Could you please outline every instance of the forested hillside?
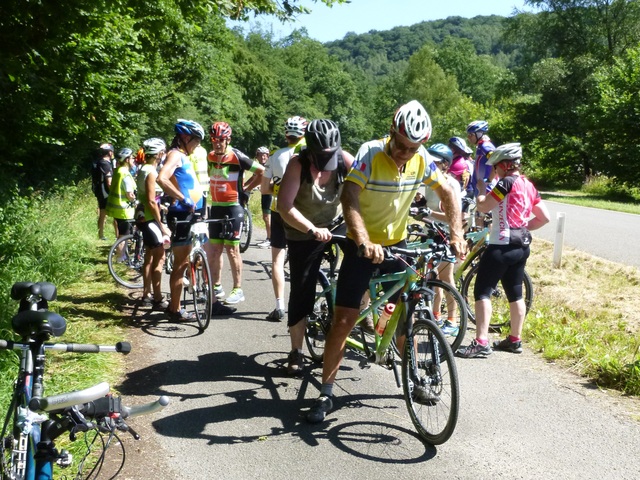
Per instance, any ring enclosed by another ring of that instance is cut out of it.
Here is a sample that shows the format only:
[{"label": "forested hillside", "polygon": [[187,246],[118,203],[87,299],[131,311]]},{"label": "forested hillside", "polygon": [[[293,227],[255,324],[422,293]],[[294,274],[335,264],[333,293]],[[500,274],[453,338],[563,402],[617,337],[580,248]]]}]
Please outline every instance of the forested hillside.
[{"label": "forested hillside", "polygon": [[259,145],[276,146],[282,144],[282,122],[290,115],[333,118],[340,125],[346,147],[353,151],[363,142],[386,133],[394,108],[414,97],[425,105],[433,118],[435,141],[446,141],[452,134],[463,135],[465,125],[476,118],[489,120],[494,142],[522,141],[528,172],[548,184],[577,186],[592,174],[603,174],[632,186],[640,182],[640,131],[640,10],[638,0],[531,0],[541,12],[506,18],[490,16],[467,19],[457,17],[360,35],[350,34],[343,39],[323,45],[300,32],[279,40],[262,31],[229,31],[224,18],[271,12],[287,18],[300,8],[296,1],[142,0],[68,0],[63,4],[47,0],[37,2],[4,2],[0,8],[0,146],[3,177],[2,192],[72,182],[87,175],[90,153],[100,141],[135,148],[148,136],[172,137],[172,126],[177,118],[191,118],[205,125],[219,119],[232,124],[234,145],[252,154]]}]

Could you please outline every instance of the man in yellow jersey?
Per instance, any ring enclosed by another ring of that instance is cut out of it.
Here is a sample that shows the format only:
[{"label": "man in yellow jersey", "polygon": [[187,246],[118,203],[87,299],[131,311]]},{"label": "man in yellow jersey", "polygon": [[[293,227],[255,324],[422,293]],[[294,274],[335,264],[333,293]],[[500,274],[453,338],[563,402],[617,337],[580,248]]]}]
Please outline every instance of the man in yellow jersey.
[{"label": "man in yellow jersey", "polygon": [[209,185],[210,181],[208,173],[208,162],[207,158],[208,154],[206,149],[201,145],[199,145],[189,157],[190,160],[196,173],[196,176],[201,187],[203,198],[203,203],[201,208],[195,212],[200,213],[202,218],[207,218],[207,198],[209,194]]},{"label": "man in yellow jersey", "polygon": [[[431,121],[425,109],[419,102],[414,100],[398,108],[394,116],[389,137],[365,143],[360,149],[345,182],[341,200],[347,227],[347,240],[337,286],[334,316],[325,346],[321,392],[306,416],[310,423],[320,423],[333,408],[333,384],[343,357],[346,339],[353,328],[358,317],[361,300],[374,271],[384,259],[383,246],[406,246],[407,223],[410,206],[420,185],[424,184],[436,191],[441,200],[443,209],[451,220],[451,246],[462,256],[466,250],[461,223],[460,208],[446,180],[435,164],[423,145],[431,136]],[[429,388],[415,386],[414,391],[414,402],[437,402]],[[405,339],[400,337],[396,340],[401,351]],[[362,248],[363,256],[357,256],[358,248]]]},{"label": "man in yellow jersey", "polygon": [[290,159],[303,148],[305,131],[308,123],[305,118],[298,116],[287,118],[285,125],[285,135],[287,146],[276,151],[267,162],[261,185],[261,194],[272,194],[271,215],[271,229],[270,242],[272,258],[272,282],[276,300],[275,309],[266,316],[267,320],[274,321],[283,321],[285,317],[284,304],[284,288],[285,284],[284,267],[286,240],[283,221],[277,210],[277,197],[280,184]]}]

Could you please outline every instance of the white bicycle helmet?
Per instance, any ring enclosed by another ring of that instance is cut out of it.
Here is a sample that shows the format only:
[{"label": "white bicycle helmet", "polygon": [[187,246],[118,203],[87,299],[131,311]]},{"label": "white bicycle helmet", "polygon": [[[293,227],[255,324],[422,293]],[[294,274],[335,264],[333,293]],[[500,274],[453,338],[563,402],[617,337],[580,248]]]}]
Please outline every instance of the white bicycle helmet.
[{"label": "white bicycle helmet", "polygon": [[295,116],[287,119],[285,123],[285,136],[303,137],[308,123],[304,117],[299,116]]},{"label": "white bicycle helmet", "polygon": [[270,153],[268,148],[266,146],[262,146],[257,149],[256,154],[268,154]]},{"label": "white bicycle helmet", "polygon": [[396,132],[404,136],[410,141],[414,143],[424,143],[430,138],[432,130],[430,118],[424,107],[417,100],[413,100],[398,109],[394,115],[393,126]]},{"label": "white bicycle helmet", "polygon": [[505,160],[518,161],[522,158],[522,149],[520,143],[508,143],[498,147],[492,152],[490,154],[487,161],[487,165],[493,166]]},{"label": "white bicycle helmet", "polygon": [[162,151],[166,151],[166,144],[162,139],[158,138],[151,138],[144,141],[143,144],[144,153],[150,155],[156,155]]},{"label": "white bicycle helmet", "polygon": [[123,148],[118,151],[116,158],[117,157],[118,162],[122,162],[128,157],[132,156],[133,152],[131,149],[127,148]]}]

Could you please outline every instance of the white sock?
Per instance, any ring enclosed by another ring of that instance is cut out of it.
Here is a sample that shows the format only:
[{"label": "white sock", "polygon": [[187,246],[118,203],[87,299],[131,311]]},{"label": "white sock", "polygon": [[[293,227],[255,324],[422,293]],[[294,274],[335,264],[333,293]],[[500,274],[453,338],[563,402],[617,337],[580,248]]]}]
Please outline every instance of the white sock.
[{"label": "white sock", "polygon": [[276,309],[283,310],[284,310],[284,300],[279,298],[277,298],[276,301]]}]

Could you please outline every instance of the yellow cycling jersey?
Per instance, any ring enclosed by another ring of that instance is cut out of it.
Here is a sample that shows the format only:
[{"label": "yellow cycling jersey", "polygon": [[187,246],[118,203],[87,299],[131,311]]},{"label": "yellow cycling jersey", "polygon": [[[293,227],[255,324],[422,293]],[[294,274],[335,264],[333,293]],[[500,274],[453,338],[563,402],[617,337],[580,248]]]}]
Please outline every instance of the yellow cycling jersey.
[{"label": "yellow cycling jersey", "polygon": [[406,163],[401,172],[389,155],[389,137],[365,143],[356,154],[355,162],[346,179],[358,185],[363,189],[359,196],[360,212],[366,227],[370,241],[384,245],[392,245],[406,238],[409,207],[421,183],[433,189],[446,184],[446,180],[422,145],[414,156]]}]

